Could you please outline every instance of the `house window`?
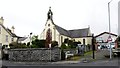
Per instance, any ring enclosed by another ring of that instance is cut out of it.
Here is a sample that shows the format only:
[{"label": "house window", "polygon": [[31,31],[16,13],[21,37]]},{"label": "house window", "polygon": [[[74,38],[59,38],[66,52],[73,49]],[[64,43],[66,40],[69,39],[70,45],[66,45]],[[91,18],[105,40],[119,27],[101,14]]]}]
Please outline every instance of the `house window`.
[{"label": "house window", "polygon": [[14,38],[12,38],[11,40],[13,43],[14,39]]},{"label": "house window", "polygon": [[8,35],[6,35],[6,42],[8,42]]}]

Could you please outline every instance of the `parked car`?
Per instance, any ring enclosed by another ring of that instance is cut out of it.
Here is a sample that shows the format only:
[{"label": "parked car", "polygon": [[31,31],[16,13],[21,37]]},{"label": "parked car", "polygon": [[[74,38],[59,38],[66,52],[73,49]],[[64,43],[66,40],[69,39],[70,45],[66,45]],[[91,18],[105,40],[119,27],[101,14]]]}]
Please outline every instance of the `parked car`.
[{"label": "parked car", "polygon": [[65,55],[66,60],[69,56],[70,57],[75,55],[69,51],[68,50],[65,54]]},{"label": "parked car", "polygon": [[107,49],[107,46],[105,45],[100,45],[99,44],[98,49]]},{"label": "parked car", "polygon": [[120,48],[115,48],[117,49],[112,50],[114,56],[120,56]]}]

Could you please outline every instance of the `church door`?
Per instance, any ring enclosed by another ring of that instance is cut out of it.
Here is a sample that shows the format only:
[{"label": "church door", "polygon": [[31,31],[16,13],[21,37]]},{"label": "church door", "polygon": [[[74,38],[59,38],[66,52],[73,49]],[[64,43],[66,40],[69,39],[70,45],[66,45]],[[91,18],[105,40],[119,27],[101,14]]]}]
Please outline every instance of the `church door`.
[{"label": "church door", "polygon": [[52,39],[52,33],[50,29],[48,29],[46,35],[46,42],[45,47],[48,48],[49,48],[50,43],[51,45]]}]

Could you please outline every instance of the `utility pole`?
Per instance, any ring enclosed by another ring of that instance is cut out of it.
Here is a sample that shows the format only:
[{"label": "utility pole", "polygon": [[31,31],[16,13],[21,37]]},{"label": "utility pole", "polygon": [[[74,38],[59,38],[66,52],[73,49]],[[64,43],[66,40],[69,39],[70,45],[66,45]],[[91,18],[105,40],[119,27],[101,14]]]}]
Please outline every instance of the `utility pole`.
[{"label": "utility pole", "polygon": [[[109,36],[111,39],[110,31],[111,33],[110,21],[110,4],[112,0],[109,2],[108,3],[108,11],[109,23]],[[110,45],[111,42],[109,40],[110,50],[110,59],[112,59],[112,54],[111,43]]]},{"label": "utility pole", "polygon": [[95,50],[94,39],[94,34],[92,34],[92,47],[93,55],[93,59],[95,59],[95,55],[94,50]]}]

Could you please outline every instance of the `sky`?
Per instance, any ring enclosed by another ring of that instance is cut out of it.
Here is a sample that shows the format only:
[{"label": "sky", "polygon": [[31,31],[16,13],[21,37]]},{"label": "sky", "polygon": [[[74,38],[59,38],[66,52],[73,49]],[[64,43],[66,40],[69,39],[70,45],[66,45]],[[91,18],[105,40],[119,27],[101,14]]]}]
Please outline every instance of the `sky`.
[{"label": "sky", "polygon": [[[47,13],[49,9],[50,5],[53,13],[53,20],[55,24],[60,26],[68,30],[77,29],[88,28],[86,27],[90,26],[91,33],[94,33],[94,35],[97,35],[103,32],[107,32],[109,31],[108,10],[108,2],[112,0],[110,0],[0,0],[0,16],[3,16],[4,20],[4,26],[8,28],[10,28],[13,26],[15,27],[15,31],[16,35],[21,36],[28,36],[31,32],[35,35],[40,35],[44,28],[45,28],[45,24],[47,19]],[[111,32],[117,34],[118,32],[118,1],[120,0],[113,0],[112,1],[110,4],[110,14],[111,20],[110,18],[111,28]]]}]

